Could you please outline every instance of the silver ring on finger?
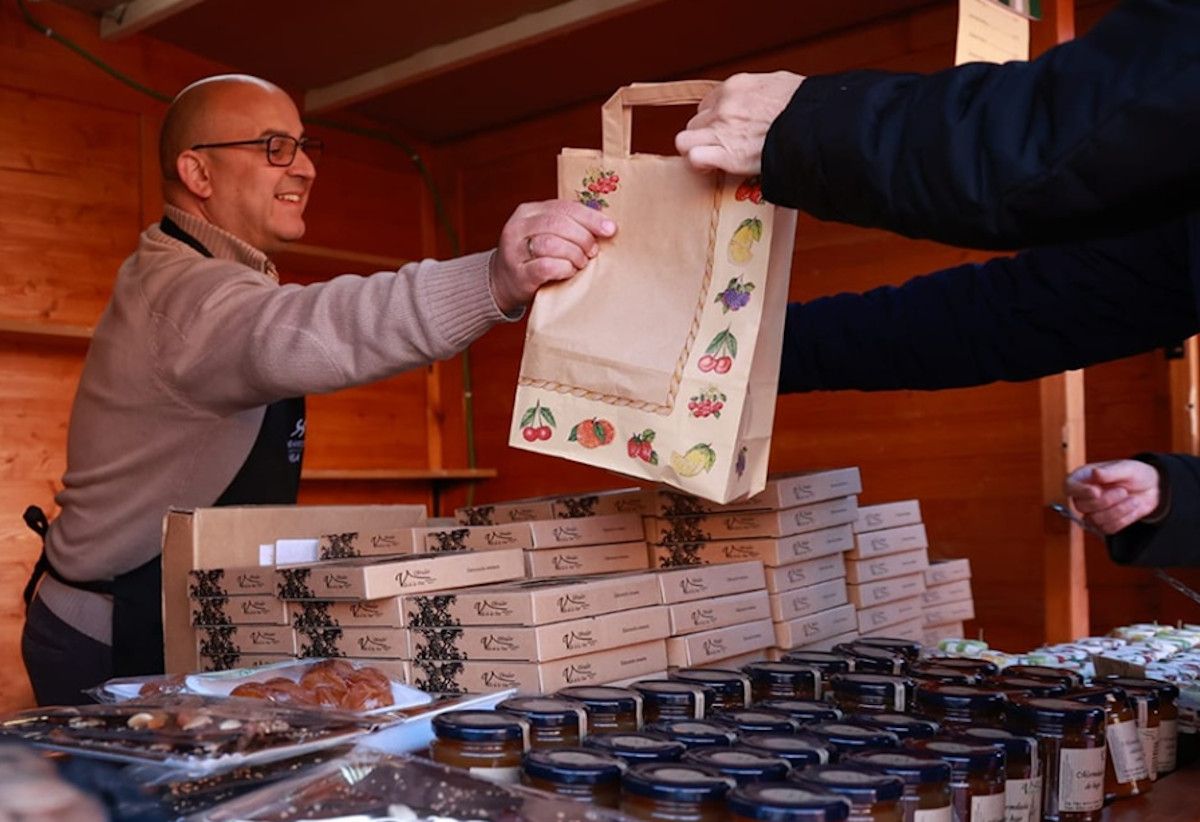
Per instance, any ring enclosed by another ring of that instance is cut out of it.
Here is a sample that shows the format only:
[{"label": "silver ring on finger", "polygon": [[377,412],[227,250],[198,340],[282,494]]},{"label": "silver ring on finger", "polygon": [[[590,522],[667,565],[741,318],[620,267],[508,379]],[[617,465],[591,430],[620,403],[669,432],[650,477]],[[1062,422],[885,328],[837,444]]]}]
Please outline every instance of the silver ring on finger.
[{"label": "silver ring on finger", "polygon": [[533,236],[531,235],[526,237],[525,246],[528,257],[528,261],[533,261],[538,257],[533,248]]}]

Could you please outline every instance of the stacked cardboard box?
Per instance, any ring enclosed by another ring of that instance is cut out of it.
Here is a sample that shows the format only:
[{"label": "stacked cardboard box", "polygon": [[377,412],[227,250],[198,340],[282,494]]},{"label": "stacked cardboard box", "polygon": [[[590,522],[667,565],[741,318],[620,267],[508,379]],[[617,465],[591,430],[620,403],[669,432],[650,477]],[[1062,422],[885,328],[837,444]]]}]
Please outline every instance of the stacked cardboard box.
[{"label": "stacked cardboard box", "polygon": [[489,692],[514,687],[527,694],[551,693],[567,685],[600,684],[660,673],[668,667],[665,639],[670,631],[670,617],[657,578],[648,572],[590,577],[533,580],[444,592],[404,596],[402,610],[407,627],[409,682],[422,689],[440,692]]},{"label": "stacked cardboard box", "polygon": [[926,588],[923,598],[924,640],[926,645],[935,646],[939,640],[947,638],[960,638],[965,635],[963,623],[975,617],[971,583],[971,573],[969,560],[965,559],[940,560],[933,562],[923,574]]},{"label": "stacked cardboard box", "polygon": [[855,606],[858,631],[862,636],[883,635],[920,641],[924,640],[923,595],[925,591],[924,571],[928,564],[928,539],[917,499],[861,507],[854,527],[855,546],[846,554],[849,601]]},{"label": "stacked cardboard box", "polygon": [[669,665],[676,667],[724,666],[743,657],[763,654],[775,641],[763,564],[758,561],[667,569],[657,574],[662,597],[668,610],[670,635],[667,645]]}]

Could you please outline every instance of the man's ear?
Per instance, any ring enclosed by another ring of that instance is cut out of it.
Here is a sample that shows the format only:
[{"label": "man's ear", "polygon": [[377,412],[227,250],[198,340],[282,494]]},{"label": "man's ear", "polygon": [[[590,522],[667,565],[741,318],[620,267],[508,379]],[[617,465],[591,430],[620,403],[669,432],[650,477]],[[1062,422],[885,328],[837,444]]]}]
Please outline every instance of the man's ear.
[{"label": "man's ear", "polygon": [[176,160],[176,172],[181,183],[197,198],[206,199],[212,195],[212,183],[210,174],[205,158],[197,152],[189,149],[180,153]]}]

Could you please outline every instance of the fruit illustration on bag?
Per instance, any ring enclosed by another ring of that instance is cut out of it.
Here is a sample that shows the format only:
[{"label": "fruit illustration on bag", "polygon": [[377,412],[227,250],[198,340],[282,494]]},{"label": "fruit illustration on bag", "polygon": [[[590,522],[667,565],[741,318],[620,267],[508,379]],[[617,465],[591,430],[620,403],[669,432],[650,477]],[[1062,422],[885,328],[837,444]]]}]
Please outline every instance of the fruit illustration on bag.
[{"label": "fruit illustration on bag", "polygon": [[744,265],[752,259],[752,245],[761,240],[763,228],[761,220],[757,218],[747,218],[741,222],[731,237],[728,246],[728,257],[733,264]]},{"label": "fruit illustration on bag", "polygon": [[718,374],[725,374],[730,370],[737,355],[737,343],[736,338],[728,328],[714,336],[714,337],[705,350],[705,354],[700,357],[697,366],[701,372],[714,372]]},{"label": "fruit illustration on bag", "polygon": [[711,416],[719,419],[726,400],[726,395],[714,386],[709,386],[707,389],[689,398],[688,409],[692,416],[699,418]]},{"label": "fruit illustration on bag", "polygon": [[746,306],[749,302],[751,293],[756,289],[754,283],[743,283],[741,276],[730,279],[725,289],[718,294],[715,302],[722,305],[722,312],[736,311]]},{"label": "fruit illustration on bag", "polygon": [[709,444],[698,444],[693,446],[683,455],[673,452],[671,456],[671,466],[678,475],[685,478],[697,476],[701,471],[710,471],[714,466],[716,459],[716,454]]},{"label": "fruit illustration on bag", "polygon": [[526,410],[522,416],[520,423],[523,438],[529,442],[552,439],[553,429],[558,425],[550,409],[541,406],[539,401],[535,406]]},{"label": "fruit illustration on bag", "polygon": [[744,474],[747,464],[748,450],[746,446],[742,446],[735,463],[735,472],[739,478]]},{"label": "fruit illustration on bag", "polygon": [[746,179],[739,185],[735,192],[735,201],[750,201],[756,204],[761,204],[763,200],[761,185],[761,176],[754,176]]},{"label": "fruit illustration on bag", "polygon": [[578,194],[579,201],[587,207],[597,210],[605,209],[609,204],[602,196],[617,191],[620,178],[614,171],[591,168],[582,181],[582,188]]},{"label": "fruit illustration on bag", "polygon": [[606,420],[594,418],[582,421],[574,426],[569,433],[568,441],[577,442],[585,448],[591,449],[610,444],[614,440],[615,432],[613,424]]},{"label": "fruit illustration on bag", "polygon": [[630,458],[639,459],[651,465],[659,465],[658,453],[653,450],[653,441],[655,437],[655,431],[647,429],[640,434],[633,435],[627,442],[627,451]]}]

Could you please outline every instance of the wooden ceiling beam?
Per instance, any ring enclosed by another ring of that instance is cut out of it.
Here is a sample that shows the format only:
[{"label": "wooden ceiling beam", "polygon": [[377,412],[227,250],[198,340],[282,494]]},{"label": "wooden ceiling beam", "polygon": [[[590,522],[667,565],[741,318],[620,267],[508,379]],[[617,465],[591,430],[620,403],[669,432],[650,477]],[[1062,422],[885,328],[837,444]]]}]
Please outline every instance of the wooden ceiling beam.
[{"label": "wooden ceiling beam", "polygon": [[102,18],[100,28],[101,37],[108,40],[118,40],[142,31],[172,16],[198,5],[202,0],[131,0],[106,12]]},{"label": "wooden ceiling beam", "polygon": [[556,6],[522,16],[514,20],[451,42],[427,48],[408,57],[376,68],[339,82],[309,90],[305,95],[304,108],[307,113],[320,113],[338,109],[448,71],[539,42],[632,10],[657,3],[663,0],[569,0]]}]

